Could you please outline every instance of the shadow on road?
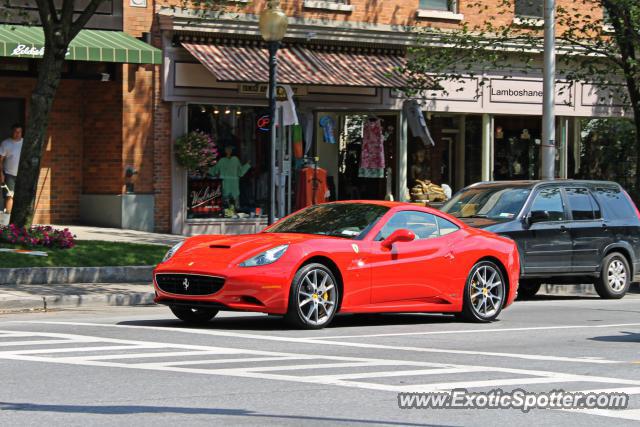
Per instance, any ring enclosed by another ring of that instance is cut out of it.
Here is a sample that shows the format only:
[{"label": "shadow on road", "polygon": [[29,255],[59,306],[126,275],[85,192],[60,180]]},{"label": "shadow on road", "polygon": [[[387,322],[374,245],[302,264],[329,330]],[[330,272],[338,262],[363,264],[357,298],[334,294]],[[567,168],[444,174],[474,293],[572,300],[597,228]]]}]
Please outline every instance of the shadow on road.
[{"label": "shadow on road", "polygon": [[[240,313],[238,316],[230,317],[215,318],[208,324],[201,326],[190,325],[178,320],[170,319],[137,320],[118,322],[119,325],[166,327],[211,328],[233,330],[262,330],[266,331],[291,329],[290,325],[280,316],[244,316]],[[326,329],[345,328],[367,326],[401,325],[430,324],[437,324],[457,322],[454,316],[438,314],[406,313],[402,314],[352,314],[338,315]]]},{"label": "shadow on road", "polygon": [[621,335],[602,336],[590,338],[588,339],[590,340],[608,342],[640,342],[640,333],[634,332],[620,331]]},{"label": "shadow on road", "polygon": [[107,415],[146,414],[171,414],[194,415],[207,415],[241,417],[261,418],[268,420],[284,420],[319,421],[335,423],[354,424],[413,426],[436,426],[431,424],[424,424],[390,421],[349,418],[290,415],[266,414],[248,410],[238,409],[180,407],[160,406],[118,405],[111,406],[81,405],[66,405],[22,403],[0,402],[0,411],[48,412]]}]

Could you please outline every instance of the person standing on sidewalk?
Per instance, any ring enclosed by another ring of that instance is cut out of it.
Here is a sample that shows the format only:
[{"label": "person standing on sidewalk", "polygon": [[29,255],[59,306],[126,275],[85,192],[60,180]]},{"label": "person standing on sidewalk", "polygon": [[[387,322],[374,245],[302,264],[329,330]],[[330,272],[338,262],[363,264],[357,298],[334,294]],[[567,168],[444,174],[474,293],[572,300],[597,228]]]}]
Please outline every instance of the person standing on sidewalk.
[{"label": "person standing on sidewalk", "polygon": [[2,186],[5,203],[4,211],[10,214],[13,206],[13,199],[20,158],[20,155],[23,142],[23,127],[19,124],[14,124],[11,129],[12,132],[11,137],[5,140],[0,143],[0,186]]}]

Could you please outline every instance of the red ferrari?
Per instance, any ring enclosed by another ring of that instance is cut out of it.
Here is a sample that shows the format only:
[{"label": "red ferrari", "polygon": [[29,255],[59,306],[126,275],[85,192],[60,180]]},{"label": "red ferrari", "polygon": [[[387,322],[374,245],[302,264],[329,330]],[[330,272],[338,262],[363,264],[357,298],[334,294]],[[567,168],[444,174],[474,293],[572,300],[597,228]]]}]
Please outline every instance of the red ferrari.
[{"label": "red ferrari", "polygon": [[485,231],[469,227],[452,217],[436,210],[404,203],[373,201],[351,201],[316,205],[294,213],[257,234],[247,235],[204,235],[190,238],[172,248],[154,272],[155,302],[168,306],[178,318],[191,323],[209,322],[220,310],[252,311],[283,315],[296,327],[314,329],[329,326],[336,313],[430,312],[455,313],[473,322],[487,322],[496,319],[502,309],[513,302],[518,287],[519,259],[516,245],[513,241]]}]

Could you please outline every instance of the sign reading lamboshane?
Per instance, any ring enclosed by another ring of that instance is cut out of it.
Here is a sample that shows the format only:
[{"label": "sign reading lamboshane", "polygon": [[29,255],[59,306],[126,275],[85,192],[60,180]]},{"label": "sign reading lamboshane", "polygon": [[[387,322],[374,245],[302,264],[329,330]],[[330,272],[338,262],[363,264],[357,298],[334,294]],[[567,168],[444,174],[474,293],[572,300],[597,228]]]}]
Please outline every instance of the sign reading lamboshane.
[{"label": "sign reading lamboshane", "polygon": [[[530,79],[490,79],[490,99],[492,103],[542,104],[543,100],[543,83],[541,79],[532,80]],[[570,83],[564,82],[560,82],[555,85],[556,105],[572,105],[572,95],[573,89]]]}]

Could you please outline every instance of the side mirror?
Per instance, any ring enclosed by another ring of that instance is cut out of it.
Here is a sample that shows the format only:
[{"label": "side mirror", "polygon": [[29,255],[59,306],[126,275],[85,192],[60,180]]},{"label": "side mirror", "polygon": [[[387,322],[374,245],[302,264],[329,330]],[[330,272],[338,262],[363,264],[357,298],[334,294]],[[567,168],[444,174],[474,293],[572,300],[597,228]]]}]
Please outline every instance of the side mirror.
[{"label": "side mirror", "polygon": [[550,216],[548,212],[549,211],[531,211],[527,217],[526,219],[528,224],[530,225],[539,222],[548,221],[550,220]]},{"label": "side mirror", "polygon": [[415,240],[415,235],[412,231],[405,229],[399,229],[395,231],[385,239],[381,243],[383,247],[390,250],[395,242],[409,242]]}]

